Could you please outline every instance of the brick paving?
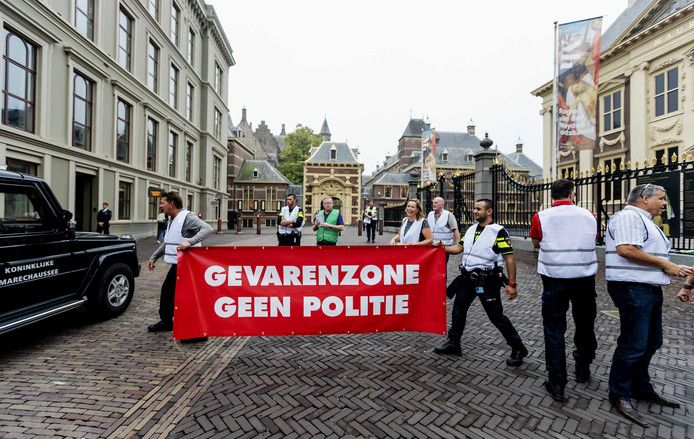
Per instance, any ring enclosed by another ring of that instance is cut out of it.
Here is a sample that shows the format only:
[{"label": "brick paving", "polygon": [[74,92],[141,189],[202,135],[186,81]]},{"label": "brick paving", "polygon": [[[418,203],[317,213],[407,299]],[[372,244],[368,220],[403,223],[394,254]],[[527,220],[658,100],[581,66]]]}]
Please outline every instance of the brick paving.
[{"label": "brick paving", "polygon": [[[664,315],[665,341],[651,368],[657,390],[684,403],[678,411],[639,402],[639,408],[655,426],[645,430],[629,423],[610,411],[606,396],[609,365],[619,330],[618,319],[600,311],[596,324],[599,346],[590,384],[578,384],[569,380],[566,404],[554,403],[541,386],[545,376],[540,304],[540,279],[534,272],[534,254],[518,252],[520,300],[503,304],[531,352],[524,365],[514,370],[503,362],[509,350],[477,302],[470,308],[462,358],[439,357],[430,351],[444,337],[428,334],[402,333],[308,337],[252,337],[211,339],[206,343],[183,344],[172,341],[167,334],[147,334],[146,325],[156,319],[159,287],[167,270],[164,263],[138,277],[135,297],[126,314],[108,321],[95,321],[80,310],[0,337],[0,437],[436,437],[505,438],[606,437],[613,438],[652,437],[693,439],[694,381],[692,377],[694,307],[671,300],[675,287],[667,288]],[[208,245],[274,245],[273,234],[214,235]],[[598,310],[613,311],[603,280],[598,279]],[[341,244],[361,244],[365,239],[349,228],[341,239]],[[142,261],[157,244],[151,238],[138,243]],[[458,257],[449,262],[449,279],[456,274]],[[303,244],[312,244],[315,238],[307,232]],[[573,359],[568,355],[569,374],[573,373]],[[376,243],[386,243],[391,235],[383,235]],[[569,323],[567,349],[573,329]]]}]

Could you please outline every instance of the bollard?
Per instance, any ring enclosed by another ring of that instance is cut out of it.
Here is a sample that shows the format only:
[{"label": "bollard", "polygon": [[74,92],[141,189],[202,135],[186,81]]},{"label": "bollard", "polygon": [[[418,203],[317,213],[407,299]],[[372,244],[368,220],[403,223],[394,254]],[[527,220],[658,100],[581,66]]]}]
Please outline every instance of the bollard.
[{"label": "bollard", "polygon": [[363,222],[362,220],[358,220],[358,236],[362,236],[363,230]]},{"label": "bollard", "polygon": [[262,215],[258,214],[256,216],[256,232],[259,236],[261,233],[261,226],[260,222],[261,220],[261,216]]},{"label": "bollard", "polygon": [[378,223],[379,232],[379,236],[382,236],[383,234],[383,226],[384,220],[379,220]]},{"label": "bollard", "polygon": [[223,233],[222,228],[222,219],[223,218],[219,217],[217,219],[217,229],[216,234],[221,234]]},{"label": "bollard", "polygon": [[236,234],[240,234],[241,232],[242,224],[242,220],[241,215],[239,215],[236,221]]}]

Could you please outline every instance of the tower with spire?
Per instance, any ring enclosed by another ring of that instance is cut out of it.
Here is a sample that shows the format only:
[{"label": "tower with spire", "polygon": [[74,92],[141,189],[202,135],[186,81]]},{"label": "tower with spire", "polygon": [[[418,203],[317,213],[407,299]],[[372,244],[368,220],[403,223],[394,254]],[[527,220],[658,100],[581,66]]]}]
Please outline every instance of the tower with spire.
[{"label": "tower with spire", "polygon": [[331,139],[331,134],[328,126],[327,119],[327,115],[324,119],[321,129],[319,134],[323,137],[323,141],[329,142]]}]

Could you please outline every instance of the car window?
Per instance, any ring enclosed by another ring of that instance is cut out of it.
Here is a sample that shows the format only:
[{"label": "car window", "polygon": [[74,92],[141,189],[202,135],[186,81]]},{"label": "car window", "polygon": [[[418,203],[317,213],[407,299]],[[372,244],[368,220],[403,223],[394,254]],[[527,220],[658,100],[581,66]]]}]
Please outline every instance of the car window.
[{"label": "car window", "polygon": [[8,186],[0,185],[0,235],[29,233],[36,231],[51,230],[53,226],[51,219],[47,214],[45,206],[40,195],[35,188],[31,187],[13,186]]}]

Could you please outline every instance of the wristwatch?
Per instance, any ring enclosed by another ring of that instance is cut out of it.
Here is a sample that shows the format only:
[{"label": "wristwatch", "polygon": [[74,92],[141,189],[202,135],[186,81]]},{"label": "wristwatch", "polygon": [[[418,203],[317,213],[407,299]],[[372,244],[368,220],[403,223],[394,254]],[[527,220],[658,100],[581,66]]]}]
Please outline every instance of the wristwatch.
[{"label": "wristwatch", "polygon": [[517,286],[517,282],[510,282],[509,280],[508,285],[509,287],[516,288]]}]

